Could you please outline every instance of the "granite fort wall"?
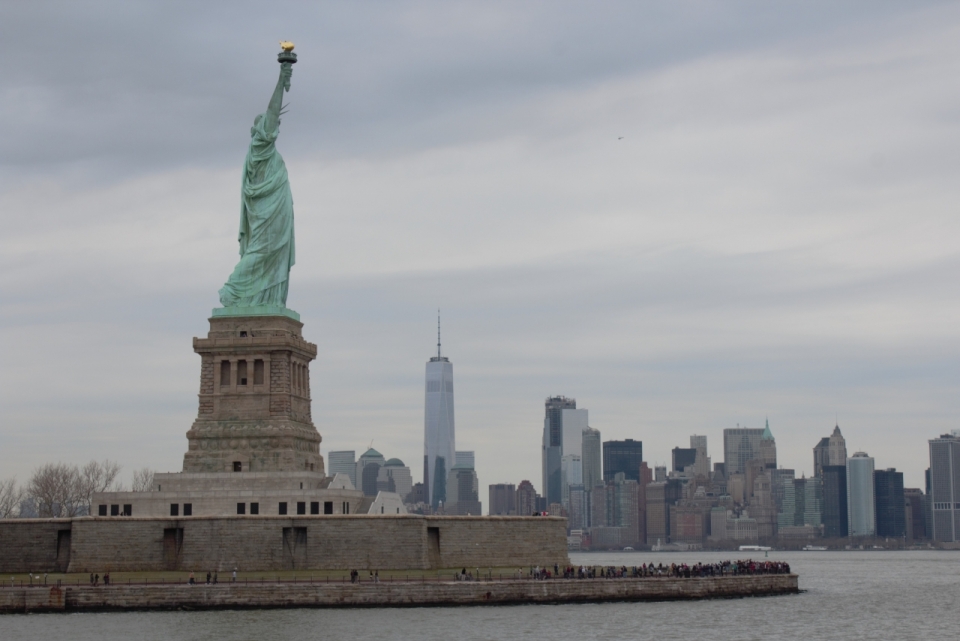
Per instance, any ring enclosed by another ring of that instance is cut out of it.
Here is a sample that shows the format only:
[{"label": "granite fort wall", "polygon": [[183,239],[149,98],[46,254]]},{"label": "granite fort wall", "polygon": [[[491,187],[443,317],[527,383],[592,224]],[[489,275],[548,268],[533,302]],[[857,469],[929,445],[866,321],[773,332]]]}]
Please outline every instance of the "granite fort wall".
[{"label": "granite fort wall", "polygon": [[530,603],[579,603],[617,601],[646,601],[759,596],[798,593],[798,577],[794,575],[760,575],[688,579],[552,580],[544,581],[522,580],[470,582],[338,583],[229,584],[207,585],[130,586],[0,589],[0,612],[109,610],[255,608],[305,607],[385,607],[479,605]]},{"label": "granite fort wall", "polygon": [[68,568],[71,545],[71,533],[72,521],[68,519],[0,519],[0,572],[20,573],[27,572],[63,572]]},{"label": "granite fort wall", "polygon": [[0,572],[81,572],[182,570],[186,571],[260,571],[290,569],[430,569],[460,567],[501,567],[568,564],[564,519],[533,517],[425,517],[413,515],[327,515],[323,516],[274,517],[270,516],[141,518],[89,517],[71,520],[32,520],[0,522]]},{"label": "granite fort wall", "polygon": [[570,564],[567,552],[566,520],[558,518],[534,517],[465,517],[425,517],[427,528],[436,527],[439,531],[439,561],[434,561],[429,567],[459,568],[531,566],[536,565],[547,566]]}]

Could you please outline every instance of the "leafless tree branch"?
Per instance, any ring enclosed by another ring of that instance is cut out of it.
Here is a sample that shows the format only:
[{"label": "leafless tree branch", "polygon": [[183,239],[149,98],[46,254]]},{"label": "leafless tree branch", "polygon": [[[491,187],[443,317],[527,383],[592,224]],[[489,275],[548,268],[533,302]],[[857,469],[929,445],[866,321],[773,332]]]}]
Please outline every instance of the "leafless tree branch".
[{"label": "leafless tree branch", "polygon": [[19,515],[20,504],[23,498],[23,489],[16,482],[15,476],[5,480],[0,480],[0,518],[14,518]]},{"label": "leafless tree branch", "polygon": [[144,467],[139,470],[135,470],[133,473],[132,491],[139,492],[152,491],[154,471],[148,467]]},{"label": "leafless tree branch", "polygon": [[93,494],[118,489],[116,482],[121,466],[117,463],[106,460],[101,463],[93,461],[82,467],[72,466],[62,463],[44,465],[36,470],[28,483],[27,491],[36,503],[37,512],[40,517],[71,517],[89,514]]}]

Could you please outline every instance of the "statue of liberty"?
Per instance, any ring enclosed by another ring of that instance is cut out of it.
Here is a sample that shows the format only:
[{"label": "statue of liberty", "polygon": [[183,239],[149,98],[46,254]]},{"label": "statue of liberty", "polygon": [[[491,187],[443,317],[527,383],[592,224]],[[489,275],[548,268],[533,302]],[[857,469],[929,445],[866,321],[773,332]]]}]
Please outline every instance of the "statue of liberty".
[{"label": "statue of liberty", "polygon": [[275,147],[280,121],[283,91],[289,91],[292,65],[296,60],[292,43],[281,43],[284,50],[278,57],[281,67],[279,79],[265,113],[256,116],[251,132],[251,141],[244,165],[242,180],[239,238],[240,259],[225,285],[219,292],[221,304],[226,308],[285,307],[288,290],[289,272],[295,261],[294,218],[292,195],[284,162]]}]

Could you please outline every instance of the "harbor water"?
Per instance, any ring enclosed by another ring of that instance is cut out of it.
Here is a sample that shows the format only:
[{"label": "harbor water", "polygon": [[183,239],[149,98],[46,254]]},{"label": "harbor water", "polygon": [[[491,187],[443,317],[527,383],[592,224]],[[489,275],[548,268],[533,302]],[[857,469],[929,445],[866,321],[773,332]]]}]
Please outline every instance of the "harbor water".
[{"label": "harbor water", "polygon": [[[0,617],[0,639],[7,641],[44,638],[99,641],[131,638],[143,641],[210,639],[320,639],[437,641],[450,639],[481,640],[507,639],[558,640],[597,638],[608,640],[727,639],[767,641],[771,639],[960,639],[960,552],[916,551],[772,552],[766,560],[787,561],[800,577],[801,595],[681,602],[349,610],[317,609],[9,615]],[[698,552],[672,553],[571,553],[574,564],[632,566],[647,563],[692,563],[744,558],[764,559],[764,552],[738,553]]]}]

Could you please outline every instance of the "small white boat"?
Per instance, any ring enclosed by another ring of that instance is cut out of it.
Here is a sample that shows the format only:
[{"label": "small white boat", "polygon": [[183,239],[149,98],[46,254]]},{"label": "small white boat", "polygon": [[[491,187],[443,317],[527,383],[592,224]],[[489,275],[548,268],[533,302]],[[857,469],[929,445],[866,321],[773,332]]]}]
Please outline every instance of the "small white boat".
[{"label": "small white boat", "polygon": [[751,545],[739,545],[739,551],[758,551],[756,552],[762,551],[766,552],[772,550],[772,548],[767,546]]}]

